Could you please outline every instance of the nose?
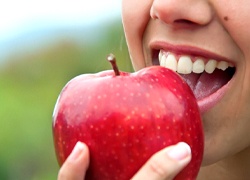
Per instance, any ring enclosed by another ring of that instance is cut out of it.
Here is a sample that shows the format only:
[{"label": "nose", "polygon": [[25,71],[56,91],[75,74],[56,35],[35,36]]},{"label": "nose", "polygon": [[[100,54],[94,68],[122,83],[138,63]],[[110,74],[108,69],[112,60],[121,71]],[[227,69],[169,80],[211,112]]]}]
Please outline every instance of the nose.
[{"label": "nose", "polygon": [[187,26],[196,25],[205,25],[209,23],[213,17],[212,9],[208,1],[204,0],[154,0],[151,7],[150,11],[150,15],[152,19],[157,19],[169,25],[174,26],[179,26],[183,25]]}]

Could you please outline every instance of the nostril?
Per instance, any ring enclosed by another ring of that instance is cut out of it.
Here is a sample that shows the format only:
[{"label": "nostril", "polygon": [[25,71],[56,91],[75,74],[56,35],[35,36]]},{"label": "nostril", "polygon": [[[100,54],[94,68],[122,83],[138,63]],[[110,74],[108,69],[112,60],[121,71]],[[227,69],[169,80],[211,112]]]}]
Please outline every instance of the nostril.
[{"label": "nostril", "polygon": [[190,29],[190,28],[192,29],[197,27],[198,26],[200,25],[194,21],[192,21],[185,19],[177,19],[172,23],[172,27],[176,29],[182,29],[180,28]]},{"label": "nostril", "polygon": [[185,24],[195,24],[195,23],[189,20],[183,19],[179,19],[174,21],[176,23],[182,24],[180,23]]},{"label": "nostril", "polygon": [[164,22],[164,23],[172,26],[177,25],[178,27],[182,27],[181,25],[186,25],[183,27],[190,26],[197,25],[201,25],[203,26],[209,23],[213,18],[213,13],[212,9],[210,5],[207,1],[192,1],[170,0],[154,0],[151,6],[150,11],[150,17],[155,20],[157,19],[158,20]]}]

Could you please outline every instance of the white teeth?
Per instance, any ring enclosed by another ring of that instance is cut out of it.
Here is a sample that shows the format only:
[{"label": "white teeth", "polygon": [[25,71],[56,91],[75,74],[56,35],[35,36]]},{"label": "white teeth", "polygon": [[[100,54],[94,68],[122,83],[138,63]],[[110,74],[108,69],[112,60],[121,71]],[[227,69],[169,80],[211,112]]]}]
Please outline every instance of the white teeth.
[{"label": "white teeth", "polygon": [[204,71],[205,67],[204,61],[201,59],[197,59],[193,64],[193,72],[196,73],[202,73]]},{"label": "white teeth", "polygon": [[224,71],[225,70],[229,67],[234,67],[234,65],[225,61],[216,62],[218,61],[212,59],[208,60],[206,64],[205,63],[203,59],[199,58],[195,59],[195,60],[193,63],[190,56],[181,56],[179,57],[181,58],[177,59],[174,53],[160,51],[159,54],[159,61],[161,66],[168,68],[181,74],[189,74],[193,72],[194,73],[203,73],[204,71],[210,74],[213,73],[216,68],[220,69]]},{"label": "white teeth", "polygon": [[210,60],[206,63],[205,67],[205,71],[210,74],[213,73],[214,69],[215,70],[217,63],[218,62],[214,60]]},{"label": "white teeth", "polygon": [[161,59],[163,55],[162,51],[160,51],[158,56],[160,63],[161,61]]},{"label": "white teeth", "polygon": [[190,74],[192,72],[192,68],[193,64],[190,58],[191,57],[185,56],[181,56],[179,59],[177,66],[177,72],[181,74]]},{"label": "white teeth", "polygon": [[223,70],[223,71],[229,67],[229,63],[224,61],[220,61],[217,65],[217,68]]},{"label": "white teeth", "polygon": [[173,54],[169,54],[167,57],[164,55],[161,60],[160,63],[161,66],[167,67],[172,70],[175,71],[177,71],[177,61],[174,55]]}]

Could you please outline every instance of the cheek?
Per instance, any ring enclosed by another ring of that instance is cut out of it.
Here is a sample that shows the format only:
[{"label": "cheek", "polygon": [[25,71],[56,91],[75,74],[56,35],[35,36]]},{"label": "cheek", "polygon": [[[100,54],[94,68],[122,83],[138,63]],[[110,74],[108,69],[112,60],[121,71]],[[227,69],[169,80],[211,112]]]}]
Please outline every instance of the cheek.
[{"label": "cheek", "polygon": [[250,46],[250,32],[249,34],[250,20],[249,22],[250,16],[249,9],[250,5],[250,1],[248,0],[243,0],[239,3],[238,1],[232,0],[222,0],[220,1],[216,1],[216,4],[214,5],[216,9],[216,11],[222,22],[225,29],[237,45],[241,50],[245,56],[249,56],[250,54],[250,50],[249,52]]},{"label": "cheek", "polygon": [[250,20],[250,13],[247,14],[249,15],[242,15],[241,17],[233,16],[231,18],[235,18],[235,20],[231,20],[231,23],[229,18],[227,24],[229,24],[224,26],[226,26],[228,31],[232,38],[235,42],[244,55],[249,57],[250,55],[250,50],[249,52],[250,46],[250,35],[249,31],[250,23],[249,18]]},{"label": "cheek", "polygon": [[136,71],[137,70],[138,70],[144,67],[145,67],[145,62],[143,54],[142,45],[142,38],[144,34],[146,27],[150,17],[149,15],[152,2],[150,1],[152,0],[123,0],[122,3],[122,18],[124,29],[125,34],[129,51],[133,65]]},{"label": "cheek", "polygon": [[132,31],[137,34],[134,34],[134,37],[139,36],[137,35],[142,36],[142,35],[149,20],[150,16],[150,9],[152,4],[151,0],[123,0],[122,3],[122,18],[126,33],[132,32]]}]

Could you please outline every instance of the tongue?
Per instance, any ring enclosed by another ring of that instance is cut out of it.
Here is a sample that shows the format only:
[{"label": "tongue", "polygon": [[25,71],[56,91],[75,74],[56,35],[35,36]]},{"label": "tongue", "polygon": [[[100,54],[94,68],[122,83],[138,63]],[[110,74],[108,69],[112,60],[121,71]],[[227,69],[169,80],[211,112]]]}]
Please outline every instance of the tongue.
[{"label": "tongue", "polygon": [[193,73],[186,75],[181,75],[193,91],[195,96],[197,100],[203,99],[203,98],[207,97],[215,92],[227,83],[231,78],[230,74],[229,74],[225,71],[220,70],[216,69],[212,74],[209,74],[205,72],[201,74],[197,74]]}]

